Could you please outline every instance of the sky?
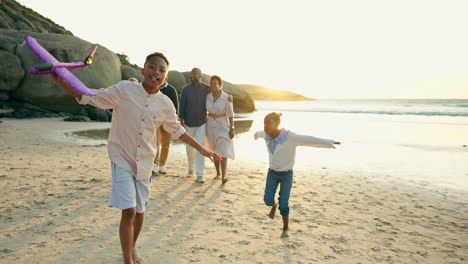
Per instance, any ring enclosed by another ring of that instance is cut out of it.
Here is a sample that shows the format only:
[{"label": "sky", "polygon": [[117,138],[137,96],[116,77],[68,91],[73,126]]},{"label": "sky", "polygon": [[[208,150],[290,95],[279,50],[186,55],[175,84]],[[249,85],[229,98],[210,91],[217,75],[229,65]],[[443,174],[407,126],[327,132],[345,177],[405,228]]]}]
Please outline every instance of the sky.
[{"label": "sky", "polygon": [[115,52],[128,55],[132,63],[142,66],[146,55],[155,51],[164,52],[171,62],[171,70],[189,71],[194,67],[200,67],[205,74],[215,74],[232,83],[261,85],[272,88],[293,91],[312,98],[468,98],[468,1],[395,0],[389,1],[370,0],[340,1],[291,0],[287,1],[266,0],[240,0],[234,1],[212,0],[184,1],[177,0],[163,1],[137,0],[132,1],[88,0],[73,1],[51,0],[18,0],[23,4],[69,30],[76,36],[93,43],[98,43]]}]

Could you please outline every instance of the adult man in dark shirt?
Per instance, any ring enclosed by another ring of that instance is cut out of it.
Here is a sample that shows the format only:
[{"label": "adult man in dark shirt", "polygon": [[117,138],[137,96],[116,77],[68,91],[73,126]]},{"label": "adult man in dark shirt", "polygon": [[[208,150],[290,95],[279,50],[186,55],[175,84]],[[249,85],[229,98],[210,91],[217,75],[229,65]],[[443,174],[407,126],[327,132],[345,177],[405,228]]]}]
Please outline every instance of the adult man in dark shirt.
[{"label": "adult man in dark shirt", "polygon": [[[206,132],[206,97],[210,90],[208,85],[201,82],[202,73],[199,68],[193,68],[191,72],[191,83],[185,86],[182,91],[179,108],[179,116],[181,124],[185,127],[188,134],[195,138],[199,144],[204,145],[204,141]],[[197,181],[201,183],[205,182],[203,178],[204,168],[204,157],[197,151],[195,155],[195,149],[187,145],[186,146],[188,165],[188,176],[192,176],[195,170],[197,177]]]},{"label": "adult man in dark shirt", "polygon": [[[165,165],[167,160],[170,145],[171,141],[171,134],[164,130],[162,125],[158,131],[157,138],[157,151],[152,171],[155,173],[165,174],[167,173]],[[178,107],[178,102],[177,93],[174,87],[167,82],[160,90],[163,94],[167,96],[173,103],[177,113]]]}]

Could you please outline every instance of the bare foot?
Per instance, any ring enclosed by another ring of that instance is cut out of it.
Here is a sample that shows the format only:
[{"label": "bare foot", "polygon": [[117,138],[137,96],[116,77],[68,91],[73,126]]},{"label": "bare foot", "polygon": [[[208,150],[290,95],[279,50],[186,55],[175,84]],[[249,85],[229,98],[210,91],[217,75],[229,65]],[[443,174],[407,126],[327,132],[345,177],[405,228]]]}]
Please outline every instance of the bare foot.
[{"label": "bare foot", "polygon": [[222,184],[224,184],[228,182],[228,179],[222,179]]},{"label": "bare foot", "polygon": [[279,206],[277,205],[279,204],[275,203],[274,204],[272,207],[270,212],[268,216],[269,216],[270,219],[274,219],[277,207]]},{"label": "bare foot", "polygon": [[137,251],[136,247],[135,249],[134,247],[132,257],[134,264],[142,264],[144,263],[142,258]]},{"label": "bare foot", "polygon": [[215,178],[215,179],[219,178],[220,174],[217,174]]},{"label": "bare foot", "polygon": [[281,235],[281,238],[285,238],[289,236],[288,233],[288,229],[283,229],[283,231]]}]

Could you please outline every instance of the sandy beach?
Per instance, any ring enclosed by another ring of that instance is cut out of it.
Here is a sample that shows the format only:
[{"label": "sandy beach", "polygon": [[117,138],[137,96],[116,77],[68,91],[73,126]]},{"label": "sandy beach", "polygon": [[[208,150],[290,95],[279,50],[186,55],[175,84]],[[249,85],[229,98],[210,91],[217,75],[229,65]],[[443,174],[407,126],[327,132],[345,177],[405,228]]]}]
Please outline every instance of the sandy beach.
[{"label": "sandy beach", "polygon": [[[290,238],[280,239],[281,221],[279,215],[273,220],[267,219],[268,208],[262,204],[266,166],[264,162],[239,159],[229,163],[229,183],[224,186],[213,178],[215,172],[213,167],[206,169],[206,184],[196,183],[194,178],[186,176],[186,159],[183,153],[172,152],[169,158],[168,175],[154,176],[144,226],[137,246],[146,263],[468,263],[468,191],[430,188],[395,180],[380,180],[368,175],[355,175],[331,168],[313,169],[297,166],[290,204],[291,208]],[[3,119],[0,128],[0,263],[122,263],[118,234],[119,210],[107,206],[110,184],[110,169],[106,145],[98,141],[73,139],[65,134],[77,130],[108,128],[110,123],[80,123],[64,122],[59,118],[25,120]]]}]

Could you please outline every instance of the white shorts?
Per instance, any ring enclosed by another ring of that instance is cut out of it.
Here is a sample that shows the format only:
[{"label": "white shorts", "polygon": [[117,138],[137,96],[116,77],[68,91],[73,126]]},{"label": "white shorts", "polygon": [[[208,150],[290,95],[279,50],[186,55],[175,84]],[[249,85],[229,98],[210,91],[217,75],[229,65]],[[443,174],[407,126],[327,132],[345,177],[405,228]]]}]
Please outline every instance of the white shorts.
[{"label": "white shorts", "polygon": [[134,172],[128,169],[122,168],[117,165],[113,162],[111,162],[112,172],[112,186],[109,199],[109,206],[117,208],[122,209],[136,208],[137,213],[142,213],[145,211],[147,202],[148,200],[151,183],[151,176],[146,180],[136,180]]}]

